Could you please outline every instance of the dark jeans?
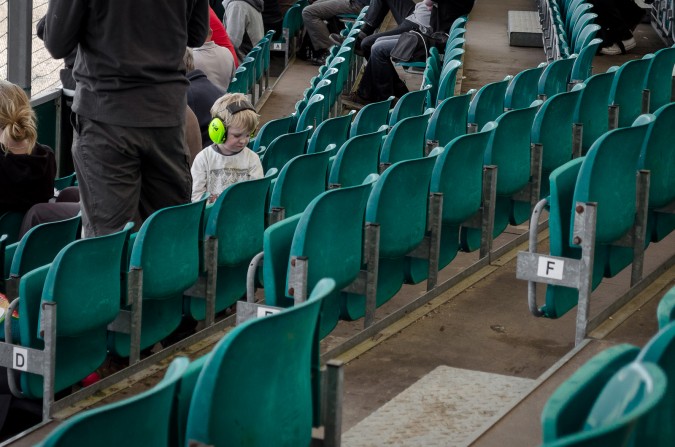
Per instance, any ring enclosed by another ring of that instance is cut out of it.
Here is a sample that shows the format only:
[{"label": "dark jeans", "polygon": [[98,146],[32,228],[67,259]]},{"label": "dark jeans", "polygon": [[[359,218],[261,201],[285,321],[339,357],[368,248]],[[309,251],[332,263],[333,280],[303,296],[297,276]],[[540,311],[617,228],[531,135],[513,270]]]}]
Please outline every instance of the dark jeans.
[{"label": "dark jeans", "polygon": [[399,35],[380,37],[372,47],[371,56],[368,62],[359,86],[358,94],[363,98],[372,101],[381,101],[386,99],[390,96],[400,97],[407,92],[407,88],[398,76],[390,59],[390,55],[398,40]]},{"label": "dark jeans", "polygon": [[381,25],[388,12],[391,12],[397,24],[401,24],[407,16],[408,16],[414,11],[415,3],[411,0],[371,0],[370,3],[369,8],[364,18],[364,22],[367,24],[361,30],[366,34],[370,34]]},{"label": "dark jeans", "polygon": [[378,38],[392,36],[397,36],[405,32],[410,30],[417,29],[417,25],[412,22],[407,20],[403,20],[403,22],[395,28],[388,31],[373,34],[365,38],[361,41],[360,48],[363,53],[363,55],[366,59],[370,59],[371,50]]},{"label": "dark jeans", "polygon": [[106,235],[123,229],[127,222],[134,221],[138,224],[161,208],[190,202],[191,178],[189,168],[189,157],[184,140],[184,126],[149,128],[135,128],[112,125],[91,120],[81,116],[76,116],[73,149],[73,157],[78,180],[81,200],[84,237]]}]

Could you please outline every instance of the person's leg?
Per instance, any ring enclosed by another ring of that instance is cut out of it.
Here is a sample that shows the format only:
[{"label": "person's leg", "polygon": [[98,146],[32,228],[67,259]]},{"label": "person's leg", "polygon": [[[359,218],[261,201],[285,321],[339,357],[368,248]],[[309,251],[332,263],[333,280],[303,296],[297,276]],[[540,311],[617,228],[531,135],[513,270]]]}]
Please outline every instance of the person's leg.
[{"label": "person's leg", "polygon": [[60,202],[79,202],[80,200],[79,188],[76,186],[72,186],[66,188],[62,190],[56,198],[55,202],[59,203]]},{"label": "person's leg", "polygon": [[302,13],[304,25],[310,37],[313,46],[315,50],[319,51],[328,49],[333,44],[329,38],[329,31],[324,21],[339,14],[352,13],[358,13],[359,9],[348,0],[318,0],[303,9]]},{"label": "person's leg", "polygon": [[238,50],[242,43],[246,25],[246,10],[241,6],[246,2],[230,2],[227,7],[224,19],[224,25],[228,35],[234,47]]},{"label": "person's leg", "polygon": [[398,36],[389,36],[378,39],[372,47],[371,54],[358,90],[359,96],[372,102],[383,100],[394,94],[394,86],[397,84],[396,80],[398,76],[390,60],[390,55],[398,40]]},{"label": "person's leg", "polygon": [[388,12],[391,12],[397,24],[402,23],[405,18],[414,11],[415,3],[411,0],[371,0],[368,10],[364,18],[365,25],[361,30],[367,35],[372,34],[382,23]]},{"label": "person's leg", "polygon": [[80,204],[77,202],[57,202],[53,203],[43,203],[32,206],[24,216],[20,230],[20,238],[32,228],[43,223],[54,222],[71,218],[76,216],[80,211]]},{"label": "person's leg", "polygon": [[189,160],[184,147],[183,126],[166,128],[153,128],[143,129],[142,138],[138,143],[143,145],[141,150],[141,171],[142,185],[139,206],[140,217],[144,220],[154,212],[162,208],[190,202],[192,183],[189,167]]},{"label": "person's leg", "polygon": [[246,10],[246,28],[245,30],[251,41],[252,46],[257,45],[260,40],[264,37],[265,31],[262,14],[252,6],[245,2],[239,2],[243,3]]},{"label": "person's leg", "polygon": [[372,47],[379,38],[391,36],[397,36],[403,33],[416,28],[415,24],[405,19],[400,25],[395,28],[388,31],[383,32],[374,34],[365,38],[361,42],[360,47],[359,54],[369,60],[372,48]]},{"label": "person's leg", "polygon": [[138,221],[138,202],[141,190],[139,154],[134,143],[133,129],[103,123],[76,116],[73,150],[73,159],[77,175],[82,206],[82,217],[84,237],[90,237],[104,235],[122,230],[128,221]]}]

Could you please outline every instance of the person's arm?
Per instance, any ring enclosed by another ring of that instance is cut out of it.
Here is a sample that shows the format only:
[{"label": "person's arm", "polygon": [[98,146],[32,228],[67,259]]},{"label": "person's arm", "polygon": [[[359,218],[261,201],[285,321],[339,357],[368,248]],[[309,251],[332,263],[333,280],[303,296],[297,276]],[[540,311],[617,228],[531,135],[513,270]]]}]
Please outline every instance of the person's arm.
[{"label": "person's arm", "polygon": [[199,47],[203,45],[207,36],[209,28],[209,0],[194,0],[192,10],[188,22],[188,37],[187,46],[193,48]]},{"label": "person's arm", "polygon": [[252,163],[249,170],[249,176],[251,180],[255,179],[259,179],[264,177],[264,173],[261,162],[259,156],[255,153],[251,151],[250,157]]},{"label": "person's arm", "polygon": [[87,9],[86,0],[50,0],[48,6],[44,24],[43,40],[46,48],[55,59],[60,59],[69,55],[77,46],[79,42],[79,37],[83,32],[82,28],[84,27],[85,15]]},{"label": "person's arm", "polygon": [[207,190],[207,184],[208,168],[203,151],[210,150],[208,146],[195,157],[191,170],[192,180],[193,178],[192,187],[192,192],[191,201],[195,202],[201,199],[204,194]]},{"label": "person's arm", "polygon": [[234,46],[227,33],[222,23],[212,8],[209,8],[210,18],[210,26],[213,32],[212,39],[216,44],[220,46],[228,49],[231,53],[233,57],[234,61],[234,67],[237,68],[239,64],[238,58]]}]

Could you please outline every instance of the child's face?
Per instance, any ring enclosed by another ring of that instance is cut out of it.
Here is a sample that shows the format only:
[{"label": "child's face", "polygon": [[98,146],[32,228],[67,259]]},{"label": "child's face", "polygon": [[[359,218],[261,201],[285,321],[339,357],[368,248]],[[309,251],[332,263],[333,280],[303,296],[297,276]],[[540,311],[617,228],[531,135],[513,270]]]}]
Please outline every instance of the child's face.
[{"label": "child's face", "polygon": [[227,136],[226,140],[223,144],[223,151],[226,155],[230,155],[238,153],[242,151],[246,147],[249,142],[250,138],[250,130],[239,127],[229,127],[227,130]]}]

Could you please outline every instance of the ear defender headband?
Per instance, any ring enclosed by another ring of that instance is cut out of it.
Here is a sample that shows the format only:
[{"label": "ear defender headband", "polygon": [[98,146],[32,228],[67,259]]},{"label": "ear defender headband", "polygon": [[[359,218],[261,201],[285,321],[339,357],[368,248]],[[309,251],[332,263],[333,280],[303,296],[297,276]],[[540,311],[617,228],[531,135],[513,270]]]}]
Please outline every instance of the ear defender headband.
[{"label": "ear defender headband", "polygon": [[[216,144],[222,144],[227,138],[227,128],[222,120],[217,116],[213,118],[208,127],[209,138]],[[255,112],[255,109],[246,101],[230,104],[225,108],[232,116],[244,110],[251,110]],[[249,136],[253,137],[254,129]]]}]

